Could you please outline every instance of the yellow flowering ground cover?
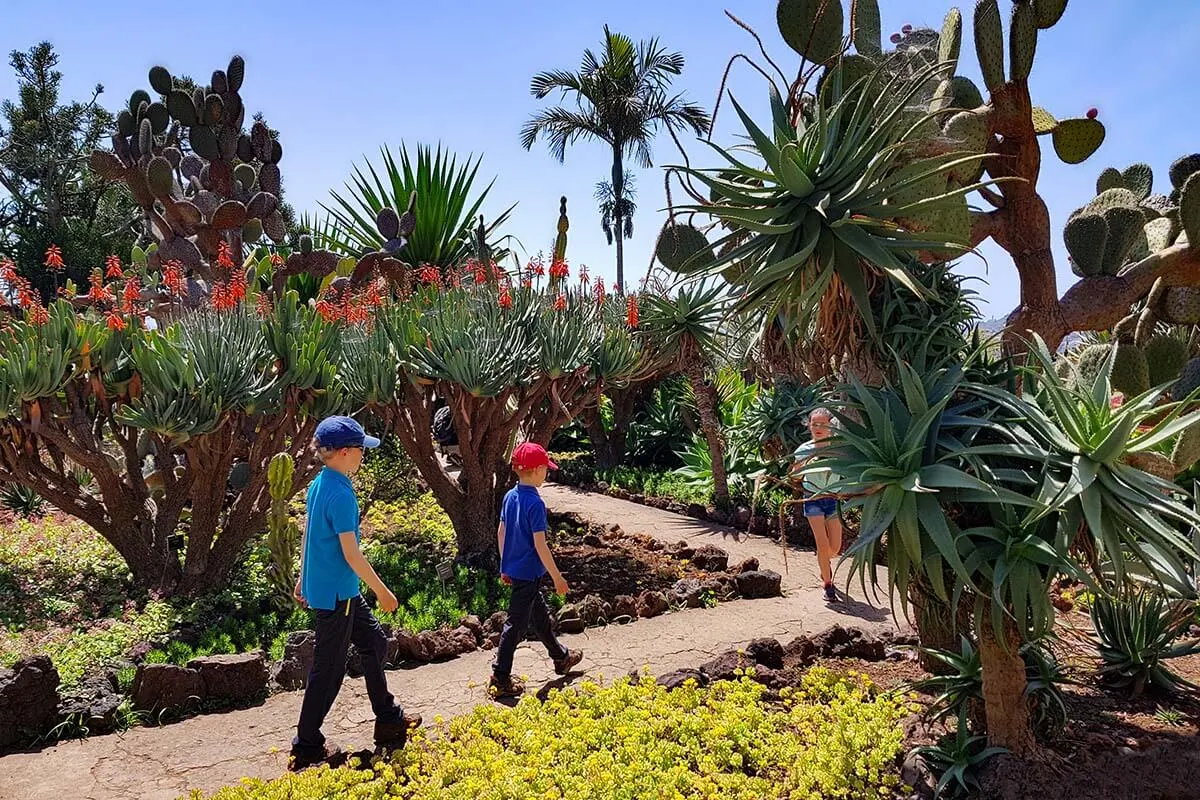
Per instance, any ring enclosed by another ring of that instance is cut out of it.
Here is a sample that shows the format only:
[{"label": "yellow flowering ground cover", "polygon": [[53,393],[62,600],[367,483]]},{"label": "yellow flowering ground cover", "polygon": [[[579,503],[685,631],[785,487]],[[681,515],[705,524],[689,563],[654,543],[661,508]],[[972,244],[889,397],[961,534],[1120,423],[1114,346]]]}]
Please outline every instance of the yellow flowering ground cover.
[{"label": "yellow flowering ground cover", "polygon": [[701,689],[691,684],[669,692],[647,676],[638,681],[620,679],[608,687],[587,681],[576,690],[553,692],[544,703],[528,697],[512,708],[488,704],[416,738],[391,760],[365,769],[325,767],[271,781],[247,780],[211,795],[211,800],[316,800],[320,798],[366,798],[518,800],[769,800],[773,798],[891,798],[898,783],[897,759],[903,747],[902,719],[914,709],[906,696],[877,692],[863,676],[841,677],[819,667],[806,673],[801,687],[784,691],[782,703],[764,702],[764,687],[745,677]]}]

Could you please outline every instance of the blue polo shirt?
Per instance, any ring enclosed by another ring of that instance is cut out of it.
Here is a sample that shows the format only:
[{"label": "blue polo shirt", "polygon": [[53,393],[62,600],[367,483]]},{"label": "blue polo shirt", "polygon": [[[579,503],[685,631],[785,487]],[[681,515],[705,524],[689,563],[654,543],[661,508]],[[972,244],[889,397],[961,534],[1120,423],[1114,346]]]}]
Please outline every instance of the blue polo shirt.
[{"label": "blue polo shirt", "polygon": [[339,538],[340,533],[352,531],[360,538],[358,503],[350,479],[344,474],[326,467],[314,479],[307,492],[307,515],[301,586],[302,592],[310,608],[333,611],[339,602],[353,598],[360,593],[359,579],[344,557]]},{"label": "blue polo shirt", "polygon": [[501,555],[501,573],[515,580],[536,581],[548,573],[536,551],[533,540],[533,533],[547,531],[547,518],[545,505],[535,487],[519,483],[507,493],[502,504],[501,517],[505,527],[504,551]]}]

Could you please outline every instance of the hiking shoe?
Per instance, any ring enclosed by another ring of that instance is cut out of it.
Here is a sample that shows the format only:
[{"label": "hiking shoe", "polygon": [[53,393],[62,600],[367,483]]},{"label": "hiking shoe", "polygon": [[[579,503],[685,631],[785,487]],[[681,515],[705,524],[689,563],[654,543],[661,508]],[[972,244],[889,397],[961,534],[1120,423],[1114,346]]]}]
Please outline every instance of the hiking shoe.
[{"label": "hiking shoe", "polygon": [[422,717],[418,715],[410,715],[406,714],[397,722],[386,722],[376,721],[374,728],[374,741],[377,747],[392,749],[402,749],[406,743],[409,731],[414,730],[422,724]]},{"label": "hiking shoe", "polygon": [[322,748],[301,747],[293,747],[290,753],[288,767],[290,771],[297,772],[324,763],[337,761],[342,755],[342,750],[338,746],[327,743]]},{"label": "hiking shoe", "polygon": [[828,602],[837,602],[839,598],[834,585],[830,583],[831,584],[825,584],[824,589],[824,599]]},{"label": "hiking shoe", "polygon": [[488,683],[488,692],[494,698],[516,697],[522,695],[525,690],[525,685],[521,680],[510,677],[503,678],[493,675]]},{"label": "hiking shoe", "polygon": [[567,651],[567,655],[562,659],[553,662],[556,674],[561,675],[566,675],[572,668],[580,663],[583,657],[583,651],[576,649]]}]

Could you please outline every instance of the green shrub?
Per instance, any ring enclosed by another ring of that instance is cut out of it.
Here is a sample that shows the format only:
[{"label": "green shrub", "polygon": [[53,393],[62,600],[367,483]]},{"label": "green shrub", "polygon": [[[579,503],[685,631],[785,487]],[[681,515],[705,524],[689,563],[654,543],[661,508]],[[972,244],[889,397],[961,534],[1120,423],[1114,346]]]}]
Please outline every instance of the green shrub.
[{"label": "green shrub", "polygon": [[606,688],[587,681],[577,690],[553,691],[544,703],[527,697],[511,708],[488,704],[443,726],[438,737],[419,733],[406,749],[370,770],[321,768],[271,781],[248,780],[213,794],[214,800],[244,800],[389,797],[417,800],[451,797],[516,800],[553,797],[561,800],[672,797],[753,800],[776,798],[836,797],[848,800],[889,797],[899,782],[895,762],[903,743],[902,719],[912,710],[912,703],[893,695],[874,695],[865,680],[838,678],[824,669],[810,670],[800,690],[786,691],[783,704],[763,703],[764,687],[745,678],[700,689],[693,684],[669,692],[647,677],[635,683],[623,678]]},{"label": "green shrub", "polygon": [[132,614],[128,619],[111,621],[107,626],[75,633],[64,641],[54,643],[43,651],[50,657],[58,671],[63,685],[72,687],[88,674],[122,658],[133,645],[163,634],[171,629],[177,618],[174,610],[169,604],[151,601],[141,613]]}]

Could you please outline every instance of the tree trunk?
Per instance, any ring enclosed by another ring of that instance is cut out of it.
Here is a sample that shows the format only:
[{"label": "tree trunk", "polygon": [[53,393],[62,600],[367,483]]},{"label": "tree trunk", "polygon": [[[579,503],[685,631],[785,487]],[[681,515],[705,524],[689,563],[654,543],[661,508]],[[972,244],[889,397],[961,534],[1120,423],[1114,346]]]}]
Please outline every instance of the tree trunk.
[{"label": "tree trunk", "polygon": [[1027,681],[1025,663],[1019,652],[1021,640],[1014,623],[1006,617],[1001,640],[990,620],[983,623],[978,633],[982,671],[983,692],[989,745],[1005,748],[1018,757],[1027,757],[1036,750],[1036,742],[1031,722],[1029,705],[1025,694]]},{"label": "tree trunk", "polygon": [[724,460],[725,452],[722,427],[717,413],[717,402],[716,389],[705,379],[704,368],[696,359],[687,367],[687,374],[695,395],[701,426],[710,452],[714,500],[720,503],[729,502],[729,489]]},{"label": "tree trunk", "polygon": [[[914,580],[909,586],[909,601],[913,607],[912,620],[922,647],[954,652],[959,652],[961,648],[961,636],[970,635],[971,604],[965,592],[956,609],[936,596],[924,582]],[[919,659],[922,667],[933,674],[947,674],[949,667],[939,660],[920,652]],[[947,586],[952,585],[948,579]]]},{"label": "tree trunk", "polygon": [[616,467],[625,461],[629,425],[652,384],[648,382],[638,382],[625,387],[611,387],[604,390],[612,405],[612,428],[605,428],[598,404],[583,412],[584,421],[595,452],[595,464],[597,469],[604,470]]},{"label": "tree trunk", "polygon": [[614,218],[616,253],[616,294],[623,294],[625,289],[623,255],[624,224],[623,215],[623,201],[624,177],[621,150],[619,146],[613,149],[612,183],[614,198]]}]

